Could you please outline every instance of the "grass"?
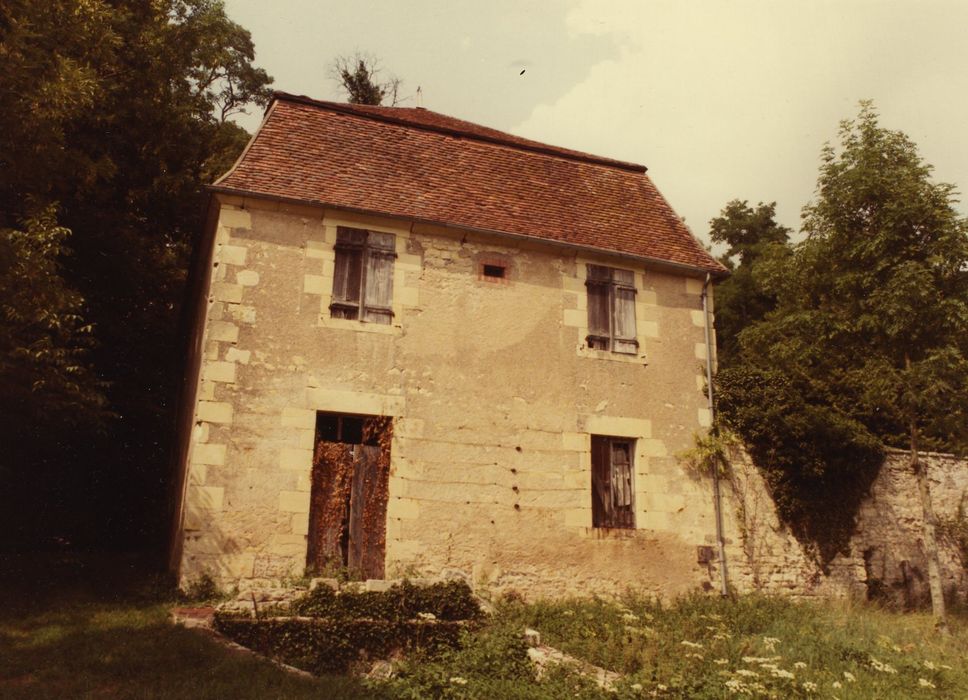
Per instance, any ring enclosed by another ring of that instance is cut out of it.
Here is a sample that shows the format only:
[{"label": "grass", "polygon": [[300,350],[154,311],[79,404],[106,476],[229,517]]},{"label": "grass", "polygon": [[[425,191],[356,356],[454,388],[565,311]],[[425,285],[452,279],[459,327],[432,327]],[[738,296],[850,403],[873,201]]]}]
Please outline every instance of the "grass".
[{"label": "grass", "polygon": [[[968,698],[968,618],[961,612],[951,619],[952,635],[944,639],[934,632],[929,614],[900,614],[862,605],[798,603],[760,596],[728,600],[696,595],[665,606],[634,596],[619,603],[585,599],[527,604],[512,599],[499,604],[491,620],[479,633],[466,635],[463,647],[435,658],[414,658],[404,662],[396,679],[380,685],[338,675],[309,679],[292,676],[264,661],[224,648],[200,632],[179,628],[169,623],[170,589],[131,571],[130,579],[78,574],[76,563],[43,568],[48,576],[8,575],[0,599],[0,697],[7,698],[535,698],[723,698],[742,697],[871,699]],[[574,672],[561,670],[536,681],[520,634],[524,626],[539,629],[545,643],[624,675],[613,693],[607,693]],[[18,570],[0,559],[5,574]],[[86,562],[90,575],[104,567]]]}]

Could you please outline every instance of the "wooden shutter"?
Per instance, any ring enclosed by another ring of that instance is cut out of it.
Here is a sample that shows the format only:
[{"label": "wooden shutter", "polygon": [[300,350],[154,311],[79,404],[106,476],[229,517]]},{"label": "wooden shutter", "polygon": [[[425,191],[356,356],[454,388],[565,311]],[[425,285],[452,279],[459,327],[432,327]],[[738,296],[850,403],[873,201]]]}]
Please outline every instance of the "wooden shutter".
[{"label": "wooden shutter", "polygon": [[634,526],[634,501],[632,467],[631,450],[631,443],[627,441],[610,440],[611,473],[612,519],[611,527],[624,527],[629,528]]},{"label": "wooden shutter", "polygon": [[586,287],[587,291],[588,323],[588,334],[586,341],[591,349],[609,350],[611,337],[610,320],[610,286],[611,280],[609,268],[596,265],[587,265]]},{"label": "wooden shutter", "polygon": [[363,320],[382,324],[390,324],[392,319],[393,269],[395,257],[395,237],[391,234],[370,232],[368,241],[365,280]]},{"label": "wooden shutter", "polygon": [[612,506],[610,484],[610,471],[608,439],[598,436],[591,436],[592,476],[592,513],[593,527],[608,527]]},{"label": "wooden shutter", "polygon": [[343,227],[339,227],[335,249],[334,282],[330,308],[333,318],[357,319],[360,315],[360,304],[364,253],[367,231]]},{"label": "wooden shutter", "polygon": [[633,271],[614,269],[613,274],[613,350],[619,353],[634,354],[638,353],[638,343],[636,337],[635,299],[636,293]]}]

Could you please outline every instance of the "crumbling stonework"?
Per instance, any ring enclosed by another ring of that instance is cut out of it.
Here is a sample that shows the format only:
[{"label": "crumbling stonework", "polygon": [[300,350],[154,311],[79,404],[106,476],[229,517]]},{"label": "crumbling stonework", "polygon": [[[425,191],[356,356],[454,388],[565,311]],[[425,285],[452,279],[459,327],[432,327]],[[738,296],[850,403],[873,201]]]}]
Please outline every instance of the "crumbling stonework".
[{"label": "crumbling stonework", "polygon": [[[723,488],[731,582],[740,590],[790,594],[796,596],[846,596],[879,600],[907,607],[921,606],[929,602],[926,563],[921,544],[923,518],[915,475],[911,472],[908,453],[891,451],[858,512],[856,529],[846,554],[839,555],[829,564],[829,573],[825,575],[788,530],[780,524],[766,487],[748,458],[740,453],[733,458],[734,481]],[[959,518],[959,507],[968,492],[968,462],[943,454],[922,453],[921,460],[928,465],[928,476],[936,513],[945,521]],[[955,541],[941,536],[939,546],[946,597],[963,601],[968,597],[968,567]]]}]

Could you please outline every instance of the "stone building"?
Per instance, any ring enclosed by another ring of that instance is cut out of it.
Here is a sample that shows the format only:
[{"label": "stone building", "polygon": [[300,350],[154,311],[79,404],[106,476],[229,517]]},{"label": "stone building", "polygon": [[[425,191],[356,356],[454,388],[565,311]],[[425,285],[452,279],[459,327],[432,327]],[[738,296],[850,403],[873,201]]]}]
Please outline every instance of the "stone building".
[{"label": "stone building", "polygon": [[334,104],[277,93],[257,134],[233,168],[212,187],[210,220],[193,275],[198,309],[183,415],[182,474],[173,562],[184,581],[207,572],[224,584],[277,579],[345,567],[368,578],[462,574],[495,589],[517,587],[547,593],[619,591],[629,587],[667,595],[714,583],[716,531],[711,484],[690,477],[676,458],[711,421],[703,388],[707,349],[702,295],[709,279],[725,274],[658,192],[642,166],[545,145],[425,110]]}]

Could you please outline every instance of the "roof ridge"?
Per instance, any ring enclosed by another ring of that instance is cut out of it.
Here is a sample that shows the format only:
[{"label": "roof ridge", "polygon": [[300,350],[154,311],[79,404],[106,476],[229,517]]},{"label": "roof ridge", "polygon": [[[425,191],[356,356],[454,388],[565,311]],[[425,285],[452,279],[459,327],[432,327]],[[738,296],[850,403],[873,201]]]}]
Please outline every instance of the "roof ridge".
[{"label": "roof ridge", "polygon": [[[528,151],[577,161],[635,172],[645,173],[648,169],[643,165],[599,156],[539,142],[444,114],[423,108],[411,108],[359,105],[318,100],[304,95],[297,95],[281,91],[273,91],[273,101],[284,100],[360,117],[399,125],[404,127],[424,130],[500,145],[519,150]],[[377,110],[402,109],[418,111],[438,116],[492,132],[495,136],[467,129],[463,129],[407,119]]]}]

